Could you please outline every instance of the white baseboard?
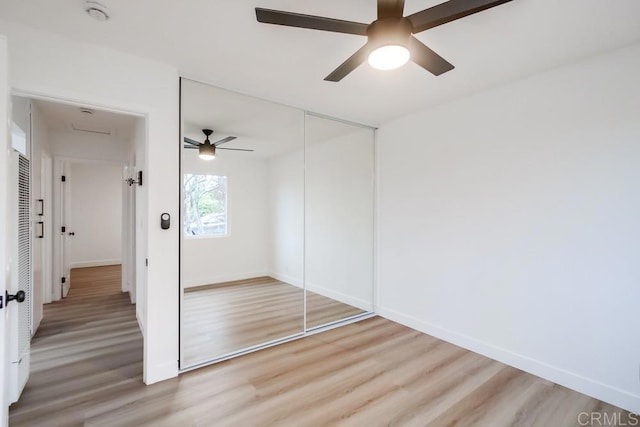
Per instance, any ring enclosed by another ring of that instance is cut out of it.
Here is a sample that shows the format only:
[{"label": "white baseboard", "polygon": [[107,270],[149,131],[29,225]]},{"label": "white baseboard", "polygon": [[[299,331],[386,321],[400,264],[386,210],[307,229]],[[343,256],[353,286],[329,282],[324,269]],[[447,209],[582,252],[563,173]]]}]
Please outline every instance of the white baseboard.
[{"label": "white baseboard", "polygon": [[367,311],[372,311],[372,303],[369,301],[363,300],[346,294],[330,289],[317,285],[310,283],[306,283],[306,289],[312,292],[343,303]]},{"label": "white baseboard", "polygon": [[301,278],[296,278],[290,275],[273,272],[272,272],[267,275],[273,278],[291,285],[301,288],[303,287],[303,282]]},{"label": "white baseboard", "polygon": [[69,267],[71,268],[69,269],[78,268],[94,267],[101,266],[116,265],[121,264],[121,259],[109,259],[105,260],[96,260],[84,261],[70,262]]},{"label": "white baseboard", "polygon": [[419,319],[384,307],[376,306],[375,311],[378,315],[424,333],[451,343],[550,381],[595,398],[620,407],[636,414],[640,414],[640,396],[548,364],[491,344]]},{"label": "white baseboard", "polygon": [[257,277],[269,276],[269,273],[262,271],[263,272],[248,273],[214,276],[205,278],[183,279],[182,284],[183,288],[187,288],[199,286],[204,286],[212,284],[221,283],[232,281],[249,279]]},{"label": "white baseboard", "polygon": [[149,385],[172,378],[177,377],[179,373],[178,364],[177,360],[173,361],[155,365],[150,369],[144,368],[143,380],[146,385]]},{"label": "white baseboard", "polygon": [[136,317],[139,327],[140,330],[143,337],[143,341],[146,335],[144,325],[140,318],[138,311],[137,309],[136,312]]},{"label": "white baseboard", "polygon": [[34,321],[34,323],[32,326],[31,338],[33,338],[33,337],[37,332],[41,323],[42,318],[38,319],[40,320]]}]

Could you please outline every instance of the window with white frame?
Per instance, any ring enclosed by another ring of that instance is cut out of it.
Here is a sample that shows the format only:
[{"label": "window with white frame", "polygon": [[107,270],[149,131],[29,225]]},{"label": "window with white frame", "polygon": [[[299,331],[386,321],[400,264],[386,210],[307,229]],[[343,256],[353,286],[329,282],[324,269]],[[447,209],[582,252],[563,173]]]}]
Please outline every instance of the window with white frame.
[{"label": "window with white frame", "polygon": [[227,201],[228,191],[227,176],[191,174],[184,174],[184,191],[183,228],[185,236],[224,236],[228,234],[228,205]]}]

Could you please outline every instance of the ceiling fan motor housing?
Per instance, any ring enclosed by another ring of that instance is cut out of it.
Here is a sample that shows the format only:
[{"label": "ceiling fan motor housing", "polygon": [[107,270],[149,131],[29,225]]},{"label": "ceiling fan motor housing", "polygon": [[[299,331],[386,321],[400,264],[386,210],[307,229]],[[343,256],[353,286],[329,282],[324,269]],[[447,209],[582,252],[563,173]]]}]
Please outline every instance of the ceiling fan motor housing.
[{"label": "ceiling fan motor housing", "polygon": [[371,23],[367,28],[368,44],[372,51],[382,46],[397,45],[408,48],[412,33],[413,27],[408,18],[382,18]]},{"label": "ceiling fan motor housing", "polygon": [[209,158],[214,158],[216,153],[216,147],[213,143],[212,145],[208,139],[203,143],[198,146],[199,155],[202,157],[203,156],[208,159]]}]

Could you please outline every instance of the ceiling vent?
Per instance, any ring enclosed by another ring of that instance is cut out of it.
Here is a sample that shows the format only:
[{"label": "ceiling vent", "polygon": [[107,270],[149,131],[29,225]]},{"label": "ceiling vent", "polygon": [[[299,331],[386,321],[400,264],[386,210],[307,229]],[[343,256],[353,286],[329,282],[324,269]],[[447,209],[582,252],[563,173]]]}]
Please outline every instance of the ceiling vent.
[{"label": "ceiling vent", "polygon": [[107,128],[93,127],[80,125],[73,123],[71,123],[71,129],[74,131],[84,132],[97,134],[108,135],[112,135],[113,133],[111,129]]}]

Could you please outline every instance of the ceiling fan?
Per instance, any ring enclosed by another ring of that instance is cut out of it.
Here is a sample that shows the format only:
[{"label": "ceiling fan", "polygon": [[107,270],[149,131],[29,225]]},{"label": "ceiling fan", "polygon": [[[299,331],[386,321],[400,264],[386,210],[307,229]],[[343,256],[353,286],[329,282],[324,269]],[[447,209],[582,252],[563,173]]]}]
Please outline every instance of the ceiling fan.
[{"label": "ceiling fan", "polygon": [[201,143],[192,139],[185,137],[183,138],[185,143],[184,148],[189,149],[199,149],[199,158],[206,160],[211,160],[215,158],[215,154],[217,149],[223,150],[242,151],[250,152],[255,151],[250,149],[230,148],[222,148],[218,146],[234,140],[238,138],[235,136],[229,136],[213,143],[210,142],[209,137],[214,131],[210,129],[201,129],[205,136],[205,141]]},{"label": "ceiling fan", "polygon": [[436,76],[451,70],[455,67],[412,35],[429,29],[505,3],[512,0],[451,0],[404,17],[404,0],[377,0],[377,19],[370,24],[261,8],[255,8],[258,22],[365,36],[369,39],[366,44],[331,73],[323,80],[337,82],[354,70],[367,59],[371,66],[378,69],[388,70],[400,67],[410,59],[417,64]]}]

